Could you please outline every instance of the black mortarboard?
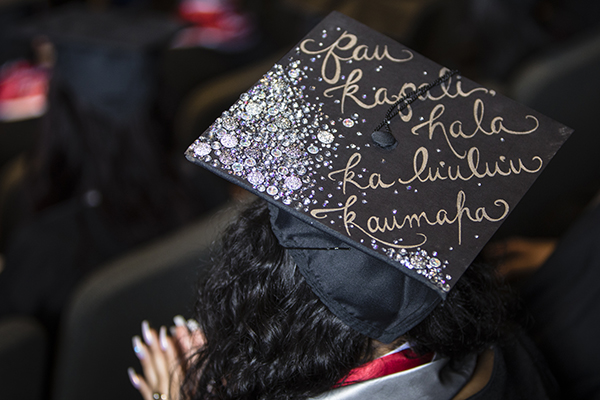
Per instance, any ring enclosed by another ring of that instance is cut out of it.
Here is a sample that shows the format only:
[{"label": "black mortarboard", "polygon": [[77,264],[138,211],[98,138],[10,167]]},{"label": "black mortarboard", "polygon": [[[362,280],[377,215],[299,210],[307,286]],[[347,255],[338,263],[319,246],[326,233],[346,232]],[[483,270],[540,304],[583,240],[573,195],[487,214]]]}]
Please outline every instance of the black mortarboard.
[{"label": "black mortarboard", "polygon": [[191,145],[186,154],[189,159],[267,200],[271,205],[273,229],[281,244],[288,249],[317,296],[346,324],[375,339],[389,343],[423,320],[449,291],[569,135],[568,128],[440,66],[400,44],[339,13],[332,13],[271,69]]}]

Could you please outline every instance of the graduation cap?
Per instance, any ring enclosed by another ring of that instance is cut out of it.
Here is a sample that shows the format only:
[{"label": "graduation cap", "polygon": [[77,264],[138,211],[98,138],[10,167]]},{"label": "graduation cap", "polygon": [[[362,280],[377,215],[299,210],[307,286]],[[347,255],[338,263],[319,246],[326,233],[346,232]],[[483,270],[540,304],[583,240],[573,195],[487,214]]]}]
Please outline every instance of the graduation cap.
[{"label": "graduation cap", "polygon": [[270,202],[272,228],[281,244],[288,249],[313,291],[342,321],[367,336],[389,343],[423,320],[454,285],[573,130],[554,121],[421,56],[410,49],[335,11],[318,25],[225,112],[187,149],[187,158]]}]

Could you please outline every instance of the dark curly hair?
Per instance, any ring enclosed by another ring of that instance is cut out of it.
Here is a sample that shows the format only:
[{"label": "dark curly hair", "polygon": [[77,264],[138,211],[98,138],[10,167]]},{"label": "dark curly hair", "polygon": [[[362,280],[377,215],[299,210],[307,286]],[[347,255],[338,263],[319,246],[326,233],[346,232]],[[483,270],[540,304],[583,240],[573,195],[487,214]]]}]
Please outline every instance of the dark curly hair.
[{"label": "dark curly hair", "polygon": [[[280,246],[271,230],[268,207],[264,201],[257,201],[248,207],[226,231],[207,278],[200,286],[196,317],[206,337],[206,345],[193,356],[182,389],[183,399],[300,399],[315,396],[328,390],[352,369],[371,359],[373,354],[373,341],[342,323],[315,295],[284,248]],[[443,302],[420,324],[404,336],[418,353],[435,351],[442,355],[459,358],[473,352],[478,352],[498,340],[507,317],[506,303],[492,272],[484,268],[471,268]]]}]

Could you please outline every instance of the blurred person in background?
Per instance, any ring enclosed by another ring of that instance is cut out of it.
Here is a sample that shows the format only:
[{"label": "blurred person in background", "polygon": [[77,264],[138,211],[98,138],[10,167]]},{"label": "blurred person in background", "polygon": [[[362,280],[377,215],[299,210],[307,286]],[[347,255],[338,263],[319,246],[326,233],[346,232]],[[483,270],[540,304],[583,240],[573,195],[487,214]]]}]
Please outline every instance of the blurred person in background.
[{"label": "blurred person in background", "polygon": [[157,63],[161,47],[177,29],[177,24],[157,17],[134,16],[117,12],[91,13],[79,8],[65,8],[40,18],[23,28],[26,34],[45,35],[56,49],[56,63],[53,68],[48,98],[48,107],[35,147],[24,159],[22,178],[6,193],[2,211],[3,233],[6,237],[5,266],[0,276],[0,314],[21,313],[37,316],[52,332],[56,328],[60,314],[77,283],[98,266],[134,247],[184,224],[201,213],[223,202],[227,196],[222,184],[207,174],[206,179],[195,177],[193,186],[188,184],[172,160],[169,151],[169,121],[162,112],[160,104],[160,81]]}]

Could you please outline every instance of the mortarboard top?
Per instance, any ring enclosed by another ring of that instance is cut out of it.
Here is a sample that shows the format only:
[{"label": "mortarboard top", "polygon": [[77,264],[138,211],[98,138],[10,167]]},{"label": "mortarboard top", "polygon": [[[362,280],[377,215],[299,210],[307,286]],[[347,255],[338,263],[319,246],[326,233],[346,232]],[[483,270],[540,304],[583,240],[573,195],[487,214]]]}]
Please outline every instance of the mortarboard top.
[{"label": "mortarboard top", "polygon": [[335,11],[322,21],[192,144],[186,154],[187,158],[267,200],[271,205],[273,229],[281,244],[289,249],[305,278],[324,303],[347,324],[373,338],[390,342],[420,322],[446,295],[573,130],[452,72],[402,45]]}]

